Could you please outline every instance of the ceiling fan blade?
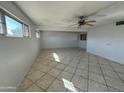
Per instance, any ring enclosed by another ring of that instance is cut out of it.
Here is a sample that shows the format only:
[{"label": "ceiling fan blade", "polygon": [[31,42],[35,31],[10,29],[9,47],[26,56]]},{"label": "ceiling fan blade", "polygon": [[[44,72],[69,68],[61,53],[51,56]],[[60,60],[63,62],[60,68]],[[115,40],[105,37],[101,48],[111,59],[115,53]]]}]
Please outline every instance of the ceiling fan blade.
[{"label": "ceiling fan blade", "polygon": [[90,26],[95,26],[92,24],[84,24]]},{"label": "ceiling fan blade", "polygon": [[72,26],[79,25],[77,23],[75,24],[70,25],[68,26]]},{"label": "ceiling fan blade", "polygon": [[97,22],[94,20],[90,20],[92,21],[85,21],[86,23],[93,22]]}]

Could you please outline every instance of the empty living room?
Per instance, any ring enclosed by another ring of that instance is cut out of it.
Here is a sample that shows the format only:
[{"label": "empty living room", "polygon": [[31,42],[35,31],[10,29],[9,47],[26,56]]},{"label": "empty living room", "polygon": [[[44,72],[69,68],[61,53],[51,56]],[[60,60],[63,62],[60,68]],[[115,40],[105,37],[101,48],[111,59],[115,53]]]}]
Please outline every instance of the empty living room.
[{"label": "empty living room", "polygon": [[17,0],[15,1],[0,1],[0,92],[124,92],[124,1],[69,1],[71,0],[65,1],[28,1],[30,0],[24,1]]}]

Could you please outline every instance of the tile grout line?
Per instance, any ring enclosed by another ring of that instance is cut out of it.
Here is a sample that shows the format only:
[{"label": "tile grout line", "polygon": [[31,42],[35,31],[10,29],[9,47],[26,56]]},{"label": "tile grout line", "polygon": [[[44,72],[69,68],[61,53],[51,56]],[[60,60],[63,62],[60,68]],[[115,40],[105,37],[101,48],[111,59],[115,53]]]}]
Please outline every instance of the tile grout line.
[{"label": "tile grout line", "polygon": [[[80,62],[80,57],[79,59],[79,63],[78,61],[77,65],[73,74],[70,80],[71,82],[76,72],[78,65]],[[83,89],[78,88],[81,90]],[[76,57],[78,57],[77,55]],[[67,92],[67,89],[66,90]]]},{"label": "tile grout line", "polygon": [[[61,71],[56,77],[55,77],[51,75],[48,73],[46,73],[55,78],[50,84],[46,90],[45,89],[45,93],[52,84],[53,84],[56,79],[59,79],[57,77],[64,71],[66,67],[62,70]],[[68,65],[67,64],[67,66],[68,66]]]},{"label": "tile grout line", "polygon": [[88,77],[87,82],[87,93],[89,90],[89,53],[87,54],[88,56],[88,72],[87,79]]},{"label": "tile grout line", "polygon": [[[106,84],[99,82],[95,80],[89,78],[89,80],[90,80],[103,85],[106,86]],[[91,73],[96,74],[101,76],[100,73],[96,73],[96,72],[89,71],[89,73]],[[96,60],[97,60],[96,54],[95,56]],[[98,60],[97,63],[99,65]],[[89,62],[90,62],[90,61],[89,60]],[[90,66],[90,65],[89,64],[89,66]],[[99,66],[99,67],[100,67],[101,66]]]},{"label": "tile grout line", "polygon": [[[47,73],[45,72],[42,73],[46,73],[37,80],[35,82],[31,80],[31,79],[27,77],[27,79],[31,81],[33,84],[31,86],[34,84],[40,88],[45,91],[45,90],[41,88],[41,87],[36,84],[37,81],[41,79],[41,78],[47,74],[48,74],[49,71],[54,68],[53,66],[50,70],[49,69]],[[29,85],[29,87],[25,89],[25,90],[31,87]],[[41,72],[43,72],[39,70],[39,69],[37,70]]]},{"label": "tile grout line", "polygon": [[[31,82],[33,83],[25,89],[24,90],[24,91],[28,89],[29,88],[34,84],[37,85],[34,83],[37,82],[39,79],[34,82],[35,81],[32,81],[29,77],[28,79],[27,75],[30,71],[29,69],[28,73],[24,76],[24,81],[26,79],[30,81]],[[45,73],[44,75],[40,77],[40,78],[46,75],[48,73],[42,72]],[[41,72],[39,69],[34,70],[36,71],[40,71]],[[31,72],[31,74],[32,74],[32,73]],[[23,82],[23,81],[22,80],[22,82]],[[41,87],[41,89],[42,89],[42,88]],[[44,89],[43,88],[43,90],[44,90]]]},{"label": "tile grout line", "polygon": [[[47,73],[46,72],[44,72],[42,73],[46,73],[42,76],[37,80],[35,82],[31,80],[32,79],[25,77],[32,82],[31,86],[34,84],[40,88],[45,91],[45,90],[41,88],[41,87],[36,84],[37,81],[41,79],[41,78],[47,74],[48,74],[49,71],[51,70],[58,65],[58,64],[52,67],[50,68],[52,69],[49,69]],[[38,71],[42,72],[40,69],[35,69]],[[25,90],[31,87],[29,85],[29,87],[25,89]],[[53,60],[49,59],[47,59],[51,61]],[[43,65],[45,65],[44,63]],[[40,55],[39,54],[39,56],[40,56]],[[46,64],[46,66],[47,66],[47,65]],[[29,72],[28,71],[28,73],[29,73]]]},{"label": "tile grout line", "polygon": [[[29,69],[28,73],[24,76],[24,80],[27,79],[31,82],[32,82],[31,86],[29,86],[25,89],[24,90],[24,91],[28,89],[29,88],[34,84],[37,85],[35,84],[39,79],[35,81],[35,82],[31,80],[31,79],[27,77],[27,75],[30,71]],[[45,73],[44,75],[39,78],[42,79],[40,78],[44,76],[48,73],[42,72]],[[41,72],[39,69],[35,69],[35,71],[40,71]],[[31,74],[32,74],[32,73],[31,72]],[[22,82],[23,82],[23,81],[22,80]],[[42,88],[41,87],[41,89],[42,89]],[[43,90],[44,90],[44,89],[43,88]]]},{"label": "tile grout line", "polygon": [[[49,74],[49,71],[52,71],[50,70],[54,69],[54,67],[56,67],[58,64],[56,66],[52,67],[47,73],[46,72],[44,76],[48,74],[53,77],[53,76]],[[41,78],[37,80],[34,84],[35,84],[41,88],[42,89],[39,85],[36,84],[37,81],[41,79],[42,79],[43,75]],[[43,88],[44,92],[48,89],[46,89],[45,91]]]},{"label": "tile grout line", "polygon": [[124,83],[124,79],[123,81],[118,73],[110,63],[109,64],[111,68],[112,66],[113,71],[116,73],[120,80]]},{"label": "tile grout line", "polygon": [[[59,76],[65,69],[69,64],[67,64],[67,66],[58,74],[48,87],[45,91],[47,91],[49,87],[53,84],[56,79],[58,79],[57,76]],[[73,61],[73,58],[72,59]],[[71,60],[70,59],[70,61],[71,61]],[[49,74],[49,73],[48,72],[48,74]]]},{"label": "tile grout line", "polygon": [[[80,56],[79,61],[77,64],[76,68],[70,81],[72,81],[73,78],[76,73],[76,71],[78,68],[79,63],[80,63],[81,58]],[[83,91],[82,89],[78,88],[79,89]],[[81,53],[81,52],[80,51],[80,53]],[[81,77],[82,77],[82,76],[81,75]]]},{"label": "tile grout line", "polygon": [[100,67],[102,73],[103,79],[104,77],[106,88],[107,86],[107,91],[109,91],[109,90],[106,79],[105,78],[103,71],[100,64],[98,59],[96,55],[95,56],[97,61]]},{"label": "tile grout line", "polygon": [[[109,66],[112,67],[113,70],[117,75],[119,75],[115,72],[117,71],[114,71],[114,69],[112,65],[111,66],[110,62],[108,62]],[[106,86],[113,88],[117,90],[122,91],[122,90],[116,88],[108,85]],[[119,78],[121,81],[120,77]],[[109,77],[109,76],[108,75],[108,77]],[[111,78],[111,77],[110,76],[110,78]],[[114,79],[115,79],[115,78],[114,77]]]},{"label": "tile grout line", "polygon": [[78,61],[77,65],[73,74],[71,79],[69,80],[72,81],[72,79],[76,72],[78,65],[80,62],[80,57],[79,59],[79,63]]},{"label": "tile grout line", "polygon": [[[31,85],[27,88],[23,90],[23,87],[22,89],[23,91],[27,91],[26,90],[34,85],[35,85],[39,88],[43,90],[44,92],[48,90],[48,89],[53,83],[56,79],[60,81],[61,81],[61,77],[60,80],[57,78],[63,71],[64,73],[64,71],[67,67],[72,66],[72,70],[74,66],[75,68],[75,69],[71,76],[71,82],[73,79],[74,75],[76,75],[76,70],[78,69],[78,65],[79,66],[81,61],[80,60],[81,60],[82,52],[79,52],[82,50],[74,51],[76,52],[71,52],[70,50],[66,52],[66,51],[61,50],[63,51],[57,50],[56,49],[57,53],[61,56],[59,57],[64,56],[66,60],[64,61],[68,61],[70,62],[65,62],[63,63],[63,62],[56,64],[51,65],[49,70],[47,71],[48,70],[43,70],[46,72],[42,72],[42,70],[38,69],[35,70],[38,71],[39,71],[45,74],[41,75],[41,78],[40,76],[38,80],[37,78],[35,82],[33,78],[33,82],[28,76],[28,78],[24,76],[25,79],[24,80],[26,79],[30,81],[29,84],[31,81]],[[48,86],[47,90],[46,88],[45,90],[40,87],[36,84],[36,82],[46,75],[47,75],[47,74],[53,77],[54,77],[54,78]],[[108,85],[107,83],[106,76],[104,73],[104,69],[102,69],[102,65],[103,64],[99,63],[103,61],[100,61],[99,56],[98,58],[95,54],[96,60],[96,61],[99,67],[100,67],[101,73],[103,75],[101,75],[104,79],[104,83],[106,83],[102,85],[105,85],[108,91],[110,91],[109,87],[112,88],[116,89],[116,88],[113,87]],[[60,70],[60,69],[57,70],[61,71],[58,75],[54,76],[56,75],[49,74],[50,70],[51,70],[57,67],[59,64],[64,64],[65,65],[64,69]],[[89,84],[90,84],[89,82],[90,78],[89,80],[90,76],[90,63],[92,60],[90,62],[90,56],[88,53],[88,67],[86,68],[88,68],[87,72],[88,70],[88,75],[86,75],[87,77],[87,93],[89,90]],[[109,61],[110,68],[111,66],[113,70],[117,75],[119,78],[117,79],[122,81],[122,83],[124,82],[119,74],[118,70],[117,72],[116,70],[113,65],[113,63],[112,65]],[[69,64],[73,62],[71,60],[75,59],[74,58],[76,59],[73,61],[76,61],[75,63],[76,63],[76,67],[75,64],[73,64],[71,65]],[[53,56],[50,56],[50,59],[46,58],[47,60],[54,61],[51,57]],[[97,82],[98,81],[92,80],[94,81],[100,84],[103,84],[98,82]],[[79,88],[75,86],[75,88],[82,90],[82,89]],[[73,54],[69,59],[68,57],[72,54]],[[49,65],[47,64],[48,65],[44,64],[42,64],[47,66]],[[65,88],[64,91],[68,89],[66,88]],[[71,72],[65,71],[66,72],[70,73]],[[34,74],[35,69],[33,72]],[[53,49],[52,52],[54,52]],[[40,72],[39,76],[41,74]],[[119,89],[117,89],[117,90],[119,91]],[[67,53],[68,52],[69,52],[69,54]],[[78,61],[77,61],[75,60],[79,60]],[[29,72],[28,70],[28,72],[27,75]],[[43,63],[39,63],[41,64]],[[66,63],[68,64],[65,64]]]}]

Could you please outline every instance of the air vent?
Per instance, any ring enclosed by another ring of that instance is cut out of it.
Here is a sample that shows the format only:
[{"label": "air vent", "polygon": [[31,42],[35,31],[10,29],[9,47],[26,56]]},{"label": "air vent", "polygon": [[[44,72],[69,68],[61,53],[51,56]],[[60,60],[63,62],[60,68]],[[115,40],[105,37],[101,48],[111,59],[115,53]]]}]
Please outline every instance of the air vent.
[{"label": "air vent", "polygon": [[118,21],[120,22],[116,22],[116,26],[123,25],[124,25],[124,21]]}]

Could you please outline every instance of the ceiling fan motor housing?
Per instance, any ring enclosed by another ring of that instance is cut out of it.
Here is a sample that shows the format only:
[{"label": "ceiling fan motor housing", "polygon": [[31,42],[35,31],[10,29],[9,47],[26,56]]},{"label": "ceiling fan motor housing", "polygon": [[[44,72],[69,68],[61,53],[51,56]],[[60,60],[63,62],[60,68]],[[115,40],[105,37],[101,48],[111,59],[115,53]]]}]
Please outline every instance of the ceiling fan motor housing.
[{"label": "ceiling fan motor housing", "polygon": [[85,20],[81,20],[77,23],[80,25],[84,25],[85,24]]}]

